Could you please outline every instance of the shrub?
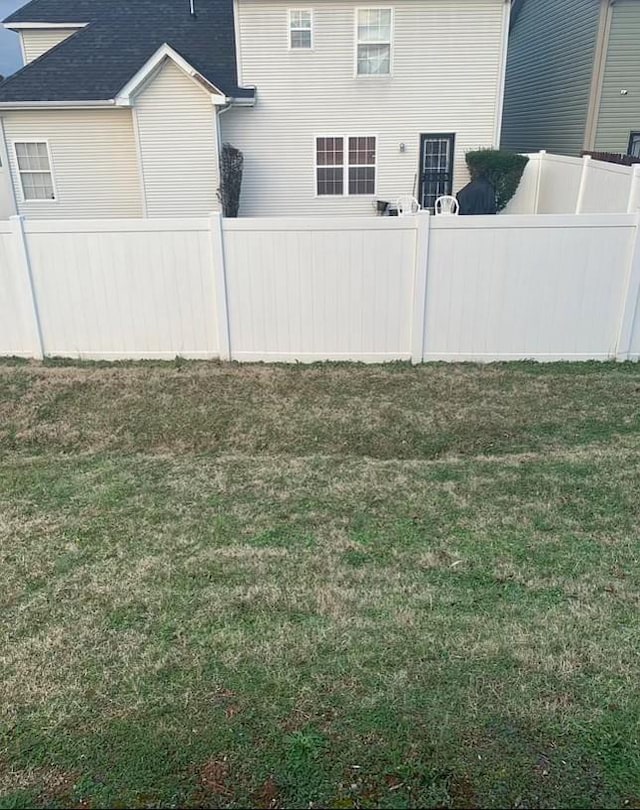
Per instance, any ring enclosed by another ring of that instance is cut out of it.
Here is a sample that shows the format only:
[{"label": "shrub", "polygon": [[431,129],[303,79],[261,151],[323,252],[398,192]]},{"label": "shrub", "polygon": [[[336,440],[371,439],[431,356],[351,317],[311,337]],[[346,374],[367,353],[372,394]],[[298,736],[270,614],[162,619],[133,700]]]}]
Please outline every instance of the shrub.
[{"label": "shrub", "polygon": [[529,158],[523,155],[503,150],[481,149],[466,153],[466,160],[472,179],[485,178],[492,184],[496,192],[497,205],[498,211],[503,210],[516,192]]},{"label": "shrub", "polygon": [[243,171],[243,153],[228,143],[223,143],[220,160],[221,172],[221,183],[218,193],[218,198],[221,204],[223,216],[233,218],[238,217]]}]

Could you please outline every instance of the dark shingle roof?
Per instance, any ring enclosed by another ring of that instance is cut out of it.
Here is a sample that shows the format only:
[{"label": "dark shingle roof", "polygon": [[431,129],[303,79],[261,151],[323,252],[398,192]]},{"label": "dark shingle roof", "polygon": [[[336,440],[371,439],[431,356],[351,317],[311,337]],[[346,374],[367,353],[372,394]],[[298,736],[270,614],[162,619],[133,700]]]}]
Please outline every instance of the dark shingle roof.
[{"label": "dark shingle roof", "polygon": [[230,97],[253,98],[253,90],[240,88],[237,84],[233,0],[195,0],[197,15],[195,19],[190,15],[189,0],[81,0],[34,0],[7,18],[6,23],[42,22],[90,24],[0,84],[0,102],[53,101],[51,102],[112,100],[165,41],[212,84]]}]

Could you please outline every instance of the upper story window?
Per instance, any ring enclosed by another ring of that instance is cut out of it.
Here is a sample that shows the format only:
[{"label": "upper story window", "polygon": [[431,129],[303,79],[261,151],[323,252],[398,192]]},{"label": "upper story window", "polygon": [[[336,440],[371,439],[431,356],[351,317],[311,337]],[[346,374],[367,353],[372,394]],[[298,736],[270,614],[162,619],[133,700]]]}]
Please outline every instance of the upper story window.
[{"label": "upper story window", "polygon": [[628,151],[628,155],[636,158],[640,158],[640,132],[631,132],[630,137]]},{"label": "upper story window", "polygon": [[22,193],[24,201],[51,201],[56,199],[48,145],[46,142],[14,142],[17,167],[20,178]]},{"label": "upper story window", "polygon": [[312,11],[308,9],[304,10],[289,10],[289,46],[291,50],[310,49],[313,47],[312,35],[313,19]]},{"label": "upper story window", "polygon": [[391,70],[392,14],[392,8],[361,8],[356,10],[356,36],[357,46],[356,61],[357,65],[356,70],[358,76],[372,76],[389,75]]}]

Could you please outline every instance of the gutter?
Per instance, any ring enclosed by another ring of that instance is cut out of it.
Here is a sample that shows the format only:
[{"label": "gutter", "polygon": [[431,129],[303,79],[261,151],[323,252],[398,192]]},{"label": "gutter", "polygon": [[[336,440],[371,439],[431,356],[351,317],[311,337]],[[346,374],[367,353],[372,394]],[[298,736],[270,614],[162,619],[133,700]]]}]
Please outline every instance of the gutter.
[{"label": "gutter", "polygon": [[[0,102],[0,110],[21,110],[54,109],[116,109],[129,108],[134,105],[113,99],[106,100],[54,101],[28,101]],[[255,98],[235,98],[225,97],[223,104],[236,106],[251,107],[255,106]]]},{"label": "gutter", "polygon": [[81,29],[88,26],[90,23],[47,23],[35,22],[33,23],[3,23],[4,28],[12,31],[19,32],[25,30],[69,29]]},{"label": "gutter", "polygon": [[4,102],[0,101],[0,109],[36,109],[49,108],[64,109],[87,108],[105,108],[116,107],[115,100],[92,100],[86,101],[82,100],[80,101],[24,101]]}]

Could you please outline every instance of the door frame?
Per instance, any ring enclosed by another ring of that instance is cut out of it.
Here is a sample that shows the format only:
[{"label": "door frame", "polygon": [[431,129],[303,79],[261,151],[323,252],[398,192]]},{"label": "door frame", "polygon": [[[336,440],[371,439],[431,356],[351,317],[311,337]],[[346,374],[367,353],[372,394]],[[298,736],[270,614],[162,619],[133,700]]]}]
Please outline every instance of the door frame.
[{"label": "door frame", "polygon": [[417,193],[418,200],[421,206],[423,205],[424,196],[423,192],[424,180],[424,147],[425,141],[441,139],[449,140],[450,156],[448,187],[446,194],[452,194],[453,187],[455,160],[455,155],[456,133],[433,133],[429,132],[427,133],[421,133],[419,137],[419,157]]}]

